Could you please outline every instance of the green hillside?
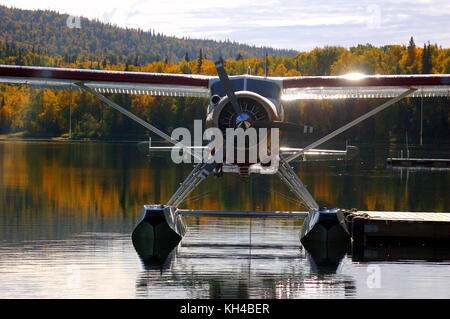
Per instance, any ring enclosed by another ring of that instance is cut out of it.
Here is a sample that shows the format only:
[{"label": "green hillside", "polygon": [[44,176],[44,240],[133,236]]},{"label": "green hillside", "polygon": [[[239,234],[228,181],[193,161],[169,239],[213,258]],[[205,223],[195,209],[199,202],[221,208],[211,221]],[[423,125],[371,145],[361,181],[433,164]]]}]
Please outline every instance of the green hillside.
[{"label": "green hillside", "polygon": [[[111,24],[106,24],[98,21],[81,18],[80,28],[71,28],[67,26],[68,15],[46,10],[24,10],[0,6],[0,41],[9,44],[13,44],[21,48],[43,52],[49,55],[58,55],[65,56],[70,55],[117,56],[121,59],[133,60],[138,59],[140,63],[144,63],[161,60],[167,60],[173,62],[179,61],[187,56],[196,59],[201,48],[205,57],[209,59],[216,59],[221,56],[225,58],[248,57],[263,57],[266,52],[273,56],[294,56],[297,52],[293,50],[285,50],[262,47],[251,46],[234,42],[192,39],[183,39],[164,35],[155,31],[145,31],[138,29],[121,28]],[[114,64],[122,61],[112,61]]]}]

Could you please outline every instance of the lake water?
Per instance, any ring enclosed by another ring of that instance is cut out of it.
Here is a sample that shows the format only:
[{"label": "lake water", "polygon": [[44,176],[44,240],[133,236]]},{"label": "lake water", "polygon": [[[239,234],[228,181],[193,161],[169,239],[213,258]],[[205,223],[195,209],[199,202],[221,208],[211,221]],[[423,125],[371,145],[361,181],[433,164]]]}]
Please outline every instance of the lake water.
[{"label": "lake water", "polygon": [[[314,253],[304,249],[298,240],[302,219],[285,219],[186,217],[188,232],[179,245],[161,262],[143,263],[134,249],[130,235],[142,212],[142,204],[165,203],[193,165],[175,165],[164,155],[149,159],[139,153],[134,143],[88,143],[0,142],[0,298],[450,298],[450,250],[425,247],[372,247],[363,261],[347,252],[335,252],[334,259],[323,265]],[[386,168],[385,157],[399,154],[399,148],[384,145],[376,146],[361,145],[361,154],[352,162],[323,162],[299,163],[294,165],[300,177],[320,204],[329,207],[357,208],[363,210],[427,211],[450,211],[449,170],[395,170]],[[275,210],[304,210],[276,176],[257,176],[245,179],[234,175],[226,175],[220,179],[210,176],[189,198],[182,207],[193,209],[270,211]],[[449,147],[420,148],[416,146],[411,151],[413,156],[450,157]]]}]

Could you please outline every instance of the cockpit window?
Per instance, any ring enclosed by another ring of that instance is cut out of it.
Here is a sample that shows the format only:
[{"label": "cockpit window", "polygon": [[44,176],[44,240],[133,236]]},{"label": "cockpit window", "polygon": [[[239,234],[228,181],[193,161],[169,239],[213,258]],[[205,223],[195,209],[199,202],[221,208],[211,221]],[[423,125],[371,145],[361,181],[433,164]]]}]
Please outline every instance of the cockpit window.
[{"label": "cockpit window", "polygon": [[[230,78],[231,86],[234,91],[238,91],[245,90],[254,92],[268,98],[279,100],[281,92],[281,90],[278,84],[273,82],[261,79],[247,79],[246,84],[244,78],[240,78],[234,79]],[[218,80],[211,85],[211,94],[214,95],[225,96],[226,94],[222,86],[221,82]]]}]

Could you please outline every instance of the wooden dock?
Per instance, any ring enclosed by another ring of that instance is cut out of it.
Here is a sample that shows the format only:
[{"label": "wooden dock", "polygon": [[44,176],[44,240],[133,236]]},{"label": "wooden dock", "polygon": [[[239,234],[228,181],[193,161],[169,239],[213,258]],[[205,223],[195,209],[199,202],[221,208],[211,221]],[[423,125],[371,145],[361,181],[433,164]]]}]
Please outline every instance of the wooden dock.
[{"label": "wooden dock", "polygon": [[378,211],[341,211],[354,245],[364,245],[368,243],[383,242],[427,243],[431,242],[436,243],[450,241],[450,213],[420,212],[400,212]]},{"label": "wooden dock", "polygon": [[450,168],[450,159],[434,159],[414,158],[387,158],[387,163],[388,167],[404,167],[437,168]]}]

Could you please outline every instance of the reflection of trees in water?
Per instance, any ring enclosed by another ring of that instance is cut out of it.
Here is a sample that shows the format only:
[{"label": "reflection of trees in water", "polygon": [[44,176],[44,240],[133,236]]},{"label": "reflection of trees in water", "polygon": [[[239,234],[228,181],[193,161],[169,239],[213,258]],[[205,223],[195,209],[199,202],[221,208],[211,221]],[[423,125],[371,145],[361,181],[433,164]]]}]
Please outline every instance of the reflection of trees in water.
[{"label": "reflection of trees in water", "polygon": [[[176,165],[171,162],[169,154],[150,159],[139,153],[134,143],[87,143],[3,142],[0,146],[0,221],[7,225],[12,218],[31,221],[27,236],[34,237],[33,224],[46,225],[49,236],[72,231],[77,227],[81,229],[100,230],[104,227],[111,231],[130,231],[141,213],[143,204],[164,202],[168,200],[179,184],[192,168],[193,164]],[[450,205],[450,199],[447,195],[448,181],[444,172],[410,172],[409,187],[405,192],[405,178],[401,178],[400,173],[382,169],[366,168],[357,161],[346,168],[344,163],[296,163],[297,171],[319,203],[331,207],[343,207],[375,210],[434,211],[446,211]],[[202,209],[251,210],[255,207],[259,210],[303,210],[292,199],[293,197],[276,176],[258,176],[253,179],[252,197],[247,183],[234,174],[226,174],[221,180],[212,177],[203,182],[186,202],[185,207]],[[363,161],[368,161],[377,154],[374,150],[366,154],[362,148]],[[9,237],[21,231],[12,227]],[[201,223],[209,223],[208,218]],[[73,228],[66,228],[69,223]]]}]

